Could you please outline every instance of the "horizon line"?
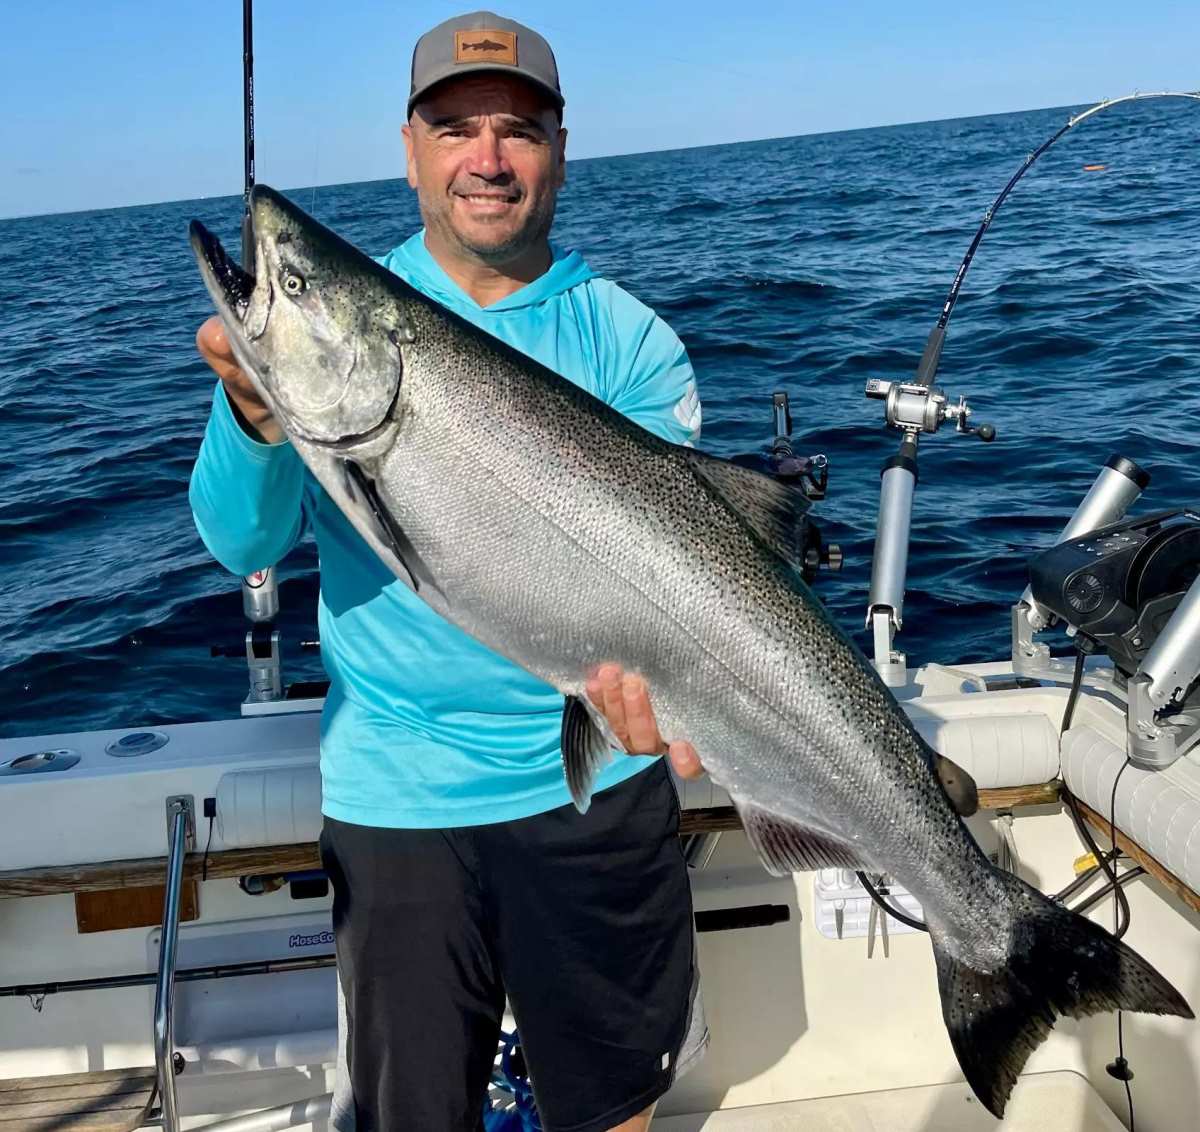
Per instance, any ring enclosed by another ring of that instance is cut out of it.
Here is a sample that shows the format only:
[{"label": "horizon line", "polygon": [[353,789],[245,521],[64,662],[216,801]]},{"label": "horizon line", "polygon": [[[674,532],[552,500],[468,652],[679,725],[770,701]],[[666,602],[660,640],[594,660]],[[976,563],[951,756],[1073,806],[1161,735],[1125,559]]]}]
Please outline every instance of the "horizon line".
[{"label": "horizon line", "polygon": [[[1070,110],[1096,104],[1084,101],[1053,106],[1033,107],[951,117],[884,123],[879,125],[850,127],[834,130],[824,130],[729,141],[708,142],[695,145],[592,155],[569,159],[569,164],[581,164],[586,162],[733,146],[759,144],[770,141],[782,141],[802,137],[818,137],[932,124],[1060,110]],[[96,212],[109,212],[199,201],[216,200],[244,195],[244,187],[235,191],[200,197],[184,197],[55,211],[22,213],[0,216],[0,222],[78,215]],[[374,184],[403,179],[403,173],[396,176],[353,181],[336,181],[313,185],[304,185],[282,190],[285,194],[317,189]]]}]

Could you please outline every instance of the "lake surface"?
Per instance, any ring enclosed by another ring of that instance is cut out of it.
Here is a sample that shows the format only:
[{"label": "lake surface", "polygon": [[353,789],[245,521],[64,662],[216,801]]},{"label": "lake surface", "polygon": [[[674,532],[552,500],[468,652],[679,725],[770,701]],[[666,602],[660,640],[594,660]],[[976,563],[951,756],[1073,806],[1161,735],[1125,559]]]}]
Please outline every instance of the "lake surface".
[{"label": "lake surface", "polygon": [[[210,644],[237,645],[245,632],[238,581],[210,559],[193,528],[186,491],[215,383],[193,348],[194,331],[211,311],[185,237],[194,216],[236,248],[241,198],[232,197],[0,222],[0,736],[236,716],[247,683],[243,662],[209,657]],[[831,463],[830,496],[816,514],[847,555],[845,568],[816,587],[843,625],[862,635],[881,464],[898,442],[882,425],[882,404],[863,398],[866,378],[909,379],[982,213],[1026,156],[1067,119],[1064,109],[573,162],[554,235],[666,317],[687,345],[699,377],[705,421],[701,447],[726,457],[770,444],[772,390],[790,393],[799,451],[826,453]],[[944,432],[923,444],[902,646],[914,660],[968,661],[1007,654],[1007,608],[1023,589],[1027,554],[1053,540],[1109,453],[1122,452],[1153,472],[1143,510],[1195,503],[1200,472],[1195,435],[1200,377],[1200,107],[1166,99],[1121,106],[1086,121],[1048,152],[1017,187],[982,244],[951,323],[939,381],[999,431],[992,445]],[[414,198],[403,181],[298,189],[294,199],[364,250],[380,255],[420,227]],[[315,634],[316,555],[310,542],[281,564],[286,679],[319,678],[319,659],[297,645]]]}]

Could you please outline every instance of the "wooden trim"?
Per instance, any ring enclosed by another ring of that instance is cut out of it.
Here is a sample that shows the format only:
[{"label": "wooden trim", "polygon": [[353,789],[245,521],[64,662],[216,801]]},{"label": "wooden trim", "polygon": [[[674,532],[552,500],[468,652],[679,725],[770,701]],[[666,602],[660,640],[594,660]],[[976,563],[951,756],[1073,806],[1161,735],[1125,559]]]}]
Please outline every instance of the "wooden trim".
[{"label": "wooden trim", "polygon": [[[1140,865],[1174,895],[1194,911],[1200,913],[1200,895],[1172,873],[1118,829],[1116,833],[1116,843],[1121,850]],[[1099,832],[1111,843],[1113,835],[1109,821],[1077,798],[1079,809],[1086,822]]]},{"label": "wooden trim", "polygon": [[[0,898],[22,897],[158,886],[162,885],[166,867],[165,856],[76,865],[25,869],[0,872]],[[321,868],[316,843],[215,851],[208,856],[206,877],[214,879],[256,874],[270,875]],[[1020,806],[1049,804],[1058,800],[1058,781],[1034,785],[979,791],[981,809],[1008,809]],[[739,817],[733,805],[683,810],[680,816],[679,835],[734,831],[742,828]],[[184,879],[201,879],[203,853],[196,851],[187,855],[184,867]]]},{"label": "wooden trim", "polygon": [[[160,883],[152,886],[132,887],[94,891],[78,891],[74,893],[77,933],[84,934],[161,924],[165,897],[165,885]],[[193,878],[183,880],[180,892],[180,923],[195,921],[199,915],[199,881]]]},{"label": "wooden trim", "polygon": [[106,1088],[110,1086],[127,1091],[143,1087],[152,1087],[156,1079],[155,1067],[140,1068],[124,1068],[27,1078],[0,1079],[0,1092],[50,1087],[63,1089],[82,1085],[93,1088]]},{"label": "wooden trim", "polygon": [[740,818],[735,808],[731,805],[699,809],[689,809],[681,811],[679,825],[679,836],[696,834],[735,831],[742,828]]},{"label": "wooden trim", "polygon": [[1005,810],[1018,807],[1054,804],[1060,800],[1061,780],[1055,779],[1045,783],[979,790],[979,809],[990,810]]},{"label": "wooden trim", "polygon": [[[0,898],[33,896],[162,885],[165,877],[166,856],[86,864],[17,870],[0,873]],[[304,844],[229,850],[209,854],[206,876],[210,879],[308,870],[321,867],[316,842]],[[191,851],[185,859],[183,878],[201,880],[203,853]]]}]

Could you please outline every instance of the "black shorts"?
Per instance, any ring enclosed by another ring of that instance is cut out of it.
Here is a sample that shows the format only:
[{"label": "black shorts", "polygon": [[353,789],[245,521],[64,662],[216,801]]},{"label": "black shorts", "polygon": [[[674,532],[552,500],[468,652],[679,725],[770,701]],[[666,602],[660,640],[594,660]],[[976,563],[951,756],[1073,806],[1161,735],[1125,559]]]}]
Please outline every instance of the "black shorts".
[{"label": "black shorts", "polygon": [[346,1056],[357,1132],[478,1132],[507,995],[515,1019],[545,1132],[604,1132],[648,1107],[672,1085],[693,1019],[696,976],[690,887],[678,839],[678,799],[664,761],[595,796],[586,816],[569,807],[501,824],[441,830],[398,830],[357,826],[326,818],[321,841],[322,861],[333,883],[336,950],[346,1010]]}]

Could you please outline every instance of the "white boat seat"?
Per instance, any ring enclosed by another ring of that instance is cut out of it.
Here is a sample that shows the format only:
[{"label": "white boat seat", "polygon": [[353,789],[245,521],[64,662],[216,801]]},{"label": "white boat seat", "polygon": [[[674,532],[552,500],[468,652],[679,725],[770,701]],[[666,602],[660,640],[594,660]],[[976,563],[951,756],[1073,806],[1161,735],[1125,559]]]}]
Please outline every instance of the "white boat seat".
[{"label": "white boat seat", "polygon": [[[970,773],[981,790],[1035,784],[1057,778],[1059,767],[1058,735],[1050,719],[1040,711],[944,719],[916,718],[914,724],[931,746]],[[217,830],[224,848],[244,848],[312,842],[318,839],[321,827],[321,785],[319,768],[313,764],[228,772],[221,777],[217,790]],[[729,804],[728,797],[708,784],[702,791],[689,783],[682,793],[684,806]]]},{"label": "white boat seat", "polygon": [[318,765],[305,765],[228,772],[219,779],[217,790],[217,830],[224,848],[240,848],[317,842],[321,829],[321,779]]},{"label": "white boat seat", "polygon": [[1049,717],[1040,711],[1009,714],[987,714],[945,719],[924,717],[914,712],[913,723],[920,734],[934,749],[972,775],[979,789],[994,789],[1043,783],[1057,778],[1059,773],[1059,747],[1057,730]]},{"label": "white boat seat", "polygon": [[[1131,765],[1122,773],[1116,794],[1115,821],[1116,827],[1191,889],[1200,891],[1200,765],[1186,756],[1164,771],[1143,771]],[[1126,750],[1086,724],[1071,728],[1062,740],[1062,773],[1069,790],[1107,821],[1112,807],[1113,782],[1126,760]]]}]

